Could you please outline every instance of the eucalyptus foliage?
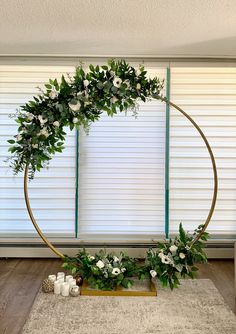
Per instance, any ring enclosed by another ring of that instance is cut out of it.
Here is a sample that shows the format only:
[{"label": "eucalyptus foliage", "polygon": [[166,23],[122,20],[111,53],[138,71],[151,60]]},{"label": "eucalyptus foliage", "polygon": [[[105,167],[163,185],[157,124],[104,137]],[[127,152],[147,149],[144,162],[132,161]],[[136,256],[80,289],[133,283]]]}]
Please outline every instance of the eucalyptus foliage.
[{"label": "eucalyptus foliage", "polygon": [[110,60],[107,65],[101,66],[96,66],[90,65],[87,73],[80,65],[76,70],[74,77],[68,77],[67,81],[63,75],[60,82],[51,79],[45,86],[45,91],[41,91],[38,96],[34,96],[32,100],[21,106],[17,113],[18,133],[14,138],[8,141],[12,145],[9,150],[12,154],[11,161],[11,166],[16,174],[24,170],[27,165],[31,171],[30,178],[33,178],[36,170],[40,171],[49,161],[56,152],[63,152],[66,133],[64,128],[69,126],[71,130],[82,127],[88,129],[91,123],[98,120],[104,111],[110,116],[114,114],[132,109],[136,112],[138,100],[145,101],[151,98],[160,98],[163,82],[156,78],[151,79],[147,77],[147,72],[142,65],[137,70],[122,60],[118,61]]}]

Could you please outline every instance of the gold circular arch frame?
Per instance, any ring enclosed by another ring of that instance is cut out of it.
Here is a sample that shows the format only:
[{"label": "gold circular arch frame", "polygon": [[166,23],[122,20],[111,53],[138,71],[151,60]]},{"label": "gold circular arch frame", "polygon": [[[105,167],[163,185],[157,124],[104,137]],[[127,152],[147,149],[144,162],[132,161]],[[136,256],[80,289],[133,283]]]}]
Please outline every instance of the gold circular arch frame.
[{"label": "gold circular arch frame", "polygon": [[[212,150],[208,141],[206,137],[201,129],[195,121],[183,110],[180,107],[164,98],[159,98],[164,102],[168,104],[177,110],[189,120],[196,129],[200,135],[204,142],[206,146],[210,156],[214,178],[214,186],[212,199],[211,204],[208,215],[206,219],[202,229],[198,235],[194,239],[192,243],[193,244],[199,240],[207,228],[209,224],[213,214],[215,208],[217,196],[218,188],[218,181],[217,170],[214,156]],[[39,227],[34,217],[30,204],[28,193],[28,166],[26,166],[24,176],[24,194],[26,206],[31,220],[35,228],[39,235],[47,246],[59,257],[64,258],[64,255],[55,247],[51,243],[45,236]]]}]

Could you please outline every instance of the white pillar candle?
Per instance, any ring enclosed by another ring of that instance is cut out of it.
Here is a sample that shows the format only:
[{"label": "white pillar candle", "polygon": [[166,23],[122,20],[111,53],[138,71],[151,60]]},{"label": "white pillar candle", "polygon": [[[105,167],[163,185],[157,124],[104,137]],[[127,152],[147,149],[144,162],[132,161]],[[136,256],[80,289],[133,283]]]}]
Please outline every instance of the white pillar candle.
[{"label": "white pillar candle", "polygon": [[73,279],[70,281],[69,282],[70,289],[72,286],[76,286],[76,280],[75,279]]},{"label": "white pillar candle", "polygon": [[73,279],[73,276],[71,275],[67,275],[65,278],[66,283],[67,282],[71,279]]},{"label": "white pillar candle", "polygon": [[57,280],[61,283],[62,283],[66,282],[64,281],[64,277],[60,276],[62,277],[59,276]]},{"label": "white pillar candle", "polygon": [[61,295],[65,297],[69,296],[69,290],[70,286],[69,283],[65,282],[61,284]]},{"label": "white pillar candle", "polygon": [[48,278],[49,279],[53,282],[57,281],[56,280],[56,275],[49,275]]},{"label": "white pillar candle", "polygon": [[61,285],[62,283],[58,281],[55,281],[54,284],[54,294],[59,295],[61,292]]},{"label": "white pillar candle", "polygon": [[65,277],[65,273],[63,272],[58,272],[57,275],[57,279],[59,277],[63,277],[64,278]]}]

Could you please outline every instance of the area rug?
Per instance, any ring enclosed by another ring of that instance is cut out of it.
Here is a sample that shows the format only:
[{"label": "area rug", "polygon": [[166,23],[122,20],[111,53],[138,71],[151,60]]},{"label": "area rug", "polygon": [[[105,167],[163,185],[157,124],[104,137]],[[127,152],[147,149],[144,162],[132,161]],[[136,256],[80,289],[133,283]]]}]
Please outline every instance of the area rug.
[{"label": "area rug", "polygon": [[158,297],[94,297],[88,296],[74,297],[68,297],[56,296],[52,294],[45,294],[40,291],[36,298],[32,310],[23,330],[23,334],[52,334],[56,333],[69,334],[157,334],[231,334],[236,333],[236,317],[230,309],[225,303],[222,297],[211,281],[206,279],[201,279],[197,280],[183,280],[180,288],[173,291],[159,288]]}]

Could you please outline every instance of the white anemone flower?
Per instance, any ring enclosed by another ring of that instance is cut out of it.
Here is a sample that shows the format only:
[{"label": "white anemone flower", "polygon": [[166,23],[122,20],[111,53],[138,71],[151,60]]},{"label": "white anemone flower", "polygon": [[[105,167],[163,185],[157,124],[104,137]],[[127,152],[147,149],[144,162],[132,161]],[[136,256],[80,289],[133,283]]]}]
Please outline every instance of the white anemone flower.
[{"label": "white anemone flower", "polygon": [[172,245],[169,249],[172,254],[175,253],[176,253],[176,252],[178,248],[176,245]]},{"label": "white anemone flower", "polygon": [[88,81],[87,79],[83,81],[84,86],[87,87],[88,87],[90,83],[89,80]]},{"label": "white anemone flower", "polygon": [[121,272],[122,271],[118,268],[113,268],[112,273],[114,275],[119,275]]},{"label": "white anemone flower", "polygon": [[171,262],[171,260],[168,256],[164,255],[161,259],[162,263],[166,264],[170,264]]},{"label": "white anemone flower", "polygon": [[103,261],[99,260],[96,264],[96,266],[100,269],[104,268],[104,266],[105,266]]},{"label": "white anemone flower", "polygon": [[153,278],[156,277],[157,273],[155,270],[150,270],[150,274]]},{"label": "white anemone flower", "polygon": [[121,78],[117,77],[115,77],[113,81],[113,85],[118,88],[121,86],[122,80]]},{"label": "white anemone flower", "polygon": [[78,100],[76,104],[69,103],[69,106],[71,110],[75,112],[79,111],[81,107],[81,104]]},{"label": "white anemone flower", "polygon": [[185,254],[181,252],[180,254],[179,252],[179,256],[181,259],[185,259],[186,255]]},{"label": "white anemone flower", "polygon": [[55,99],[58,95],[58,93],[54,90],[53,90],[49,93],[49,97],[52,99]]},{"label": "white anemone flower", "polygon": [[39,120],[41,125],[43,125],[48,122],[48,119],[47,118],[43,118],[43,116],[39,115],[38,117],[38,121]]},{"label": "white anemone flower", "polygon": [[59,121],[54,121],[53,124],[55,127],[59,127],[60,125]]}]

